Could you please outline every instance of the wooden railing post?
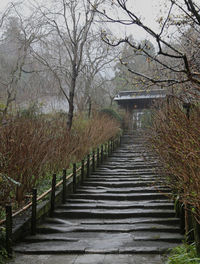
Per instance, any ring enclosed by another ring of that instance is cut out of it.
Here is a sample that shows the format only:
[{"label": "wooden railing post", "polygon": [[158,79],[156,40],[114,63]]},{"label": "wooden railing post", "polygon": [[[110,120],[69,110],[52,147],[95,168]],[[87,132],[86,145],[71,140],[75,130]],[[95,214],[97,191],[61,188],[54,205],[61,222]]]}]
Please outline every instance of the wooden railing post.
[{"label": "wooden railing post", "polygon": [[63,173],[62,178],[63,178],[62,189],[62,202],[64,205],[66,198],[66,177],[67,173],[66,169],[63,169]]},{"label": "wooden railing post", "polygon": [[6,208],[6,249],[9,257],[12,257],[12,207],[11,205],[7,205]]},{"label": "wooden railing post", "polygon": [[99,146],[97,149],[97,166],[101,165],[100,164],[100,160],[99,151]]},{"label": "wooden railing post", "polygon": [[53,216],[53,214],[55,207],[55,198],[56,184],[56,174],[53,174],[52,182],[51,195],[51,203],[50,212],[50,216]]},{"label": "wooden railing post", "polygon": [[87,159],[87,177],[89,177],[90,173],[90,154],[88,154]]},{"label": "wooden railing post", "polygon": [[73,191],[75,194],[76,190],[76,163],[74,163],[73,166]]},{"label": "wooden railing post", "polygon": [[107,147],[107,155],[109,158],[110,152],[110,142],[108,140]]},{"label": "wooden railing post", "polygon": [[109,143],[110,147],[110,156],[112,153],[112,141],[110,139]]},{"label": "wooden railing post", "polygon": [[114,151],[117,147],[117,139],[114,139]]},{"label": "wooden railing post", "polygon": [[84,181],[84,169],[85,163],[84,165],[85,161],[83,160],[82,159],[81,166],[81,183],[85,182]]},{"label": "wooden railing post", "polygon": [[103,145],[101,145],[101,163],[103,163],[104,156],[104,152]]},{"label": "wooden railing post", "polygon": [[32,191],[32,208],[31,223],[31,235],[36,235],[36,230],[37,214],[37,190],[35,187]]},{"label": "wooden railing post", "polygon": [[95,151],[93,151],[92,154],[92,170],[94,173],[95,169]]}]

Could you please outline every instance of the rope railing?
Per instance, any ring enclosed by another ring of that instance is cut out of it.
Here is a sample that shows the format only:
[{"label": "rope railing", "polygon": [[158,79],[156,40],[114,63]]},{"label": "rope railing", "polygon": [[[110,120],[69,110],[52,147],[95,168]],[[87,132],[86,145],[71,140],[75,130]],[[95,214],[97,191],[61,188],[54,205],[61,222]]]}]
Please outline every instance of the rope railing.
[{"label": "rope railing", "polygon": [[[73,164],[73,172],[68,175],[67,176],[66,169],[63,169],[63,173],[62,178],[57,184],[56,181],[56,175],[54,172],[52,179],[52,185],[49,189],[39,196],[37,198],[37,190],[35,187],[32,191],[32,201],[22,208],[14,213],[12,213],[12,206],[7,204],[6,209],[6,219],[0,220],[0,225],[6,224],[6,248],[9,255],[12,255],[12,219],[32,207],[31,216],[31,235],[35,235],[36,233],[37,208],[37,203],[44,199],[47,195],[51,194],[50,199],[50,211],[49,213],[51,217],[54,211],[55,205],[56,193],[56,189],[62,185],[62,203],[64,203],[66,198],[66,185],[68,180],[72,178],[72,182],[73,192],[76,193],[77,181],[77,176],[79,172],[81,178],[80,182],[83,183],[85,176],[89,178],[91,171],[95,171],[95,167],[97,167],[103,163],[104,158],[109,156],[113,152],[115,148],[121,144],[121,136],[113,140],[110,140],[106,143],[97,148],[96,153],[93,150],[92,155],[88,154],[86,161],[83,159],[79,168],[76,167],[76,163]],[[85,168],[86,169],[86,176],[85,174]]]}]

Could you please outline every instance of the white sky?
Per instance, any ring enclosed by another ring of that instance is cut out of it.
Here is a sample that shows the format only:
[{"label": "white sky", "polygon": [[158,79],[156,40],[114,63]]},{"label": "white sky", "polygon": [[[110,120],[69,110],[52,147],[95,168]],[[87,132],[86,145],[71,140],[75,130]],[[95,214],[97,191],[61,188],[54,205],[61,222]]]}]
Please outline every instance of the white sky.
[{"label": "white sky", "polygon": [[[143,19],[143,21],[145,21],[147,25],[151,27],[155,30],[158,30],[158,23],[156,23],[156,19],[162,14],[161,9],[163,10],[163,8],[166,2],[169,2],[166,0],[130,0],[131,5],[131,9],[132,8],[137,11],[137,15]],[[141,40],[142,39],[149,38],[149,36],[141,29],[135,26],[121,27],[118,25],[114,24],[112,25],[108,25],[108,26],[112,31],[116,33],[116,35],[122,37],[126,34],[128,35],[132,34],[133,35],[135,39]],[[5,7],[12,1],[8,0],[0,0],[0,12],[2,12]],[[12,2],[14,3],[20,1],[18,0],[13,0]],[[25,4],[28,1],[24,0]],[[112,10],[107,12],[112,12]]]},{"label": "white sky", "polygon": [[[160,16],[164,15],[165,17],[166,13],[166,3],[169,3],[168,0],[129,0],[129,4],[130,3],[128,6],[129,9],[134,11],[137,15],[144,23],[146,25],[156,31],[159,31],[159,25],[157,21]],[[112,32],[115,32],[115,35],[119,37],[123,37],[126,33],[127,36],[131,34],[134,38],[135,39],[139,40],[144,39],[148,39],[153,40],[144,30],[139,27],[135,25],[126,26],[122,26],[119,24],[110,24],[108,27],[110,28]],[[105,11],[109,14],[109,15],[114,13],[111,6],[110,10]],[[122,13],[118,14],[120,18],[125,18]]]}]

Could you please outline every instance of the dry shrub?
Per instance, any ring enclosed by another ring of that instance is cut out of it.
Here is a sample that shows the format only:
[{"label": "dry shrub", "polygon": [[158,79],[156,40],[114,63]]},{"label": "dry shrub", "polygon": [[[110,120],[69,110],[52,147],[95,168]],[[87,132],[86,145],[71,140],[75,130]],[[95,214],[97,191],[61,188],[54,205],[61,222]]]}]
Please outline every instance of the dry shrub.
[{"label": "dry shrub", "polygon": [[[17,203],[21,203],[24,199],[25,195],[34,187],[38,184],[47,173],[57,172],[63,168],[68,168],[70,162],[80,161],[92,149],[98,145],[115,136],[119,130],[119,124],[111,120],[107,117],[97,115],[89,120],[85,120],[80,116],[76,118],[71,132],[67,131],[65,118],[57,116],[56,118],[46,118],[41,116],[36,118],[31,118],[23,117],[12,120],[6,124],[0,126],[0,199],[2,205],[9,199],[7,198],[14,199],[16,195]],[[5,175],[20,183],[20,187],[15,188],[13,185],[9,189],[2,180],[1,175]],[[9,190],[3,192],[5,188]]]},{"label": "dry shrub", "polygon": [[119,127],[119,123],[115,120],[111,118],[106,115],[95,113],[91,119],[85,120],[82,115],[77,116],[73,124],[72,133],[76,138],[77,146],[76,152],[75,153],[75,157],[74,157],[76,161],[80,161],[82,159],[91,151],[96,148],[101,144],[104,143],[110,139],[115,137],[120,130]]},{"label": "dry shrub", "polygon": [[189,120],[187,117],[184,109],[178,100],[174,99],[169,105],[167,104],[159,110],[156,111],[153,124],[151,142],[154,149],[158,154],[168,176],[168,183],[170,186],[180,198],[183,202],[195,211],[197,220],[200,222],[200,107],[196,105],[191,110]]}]

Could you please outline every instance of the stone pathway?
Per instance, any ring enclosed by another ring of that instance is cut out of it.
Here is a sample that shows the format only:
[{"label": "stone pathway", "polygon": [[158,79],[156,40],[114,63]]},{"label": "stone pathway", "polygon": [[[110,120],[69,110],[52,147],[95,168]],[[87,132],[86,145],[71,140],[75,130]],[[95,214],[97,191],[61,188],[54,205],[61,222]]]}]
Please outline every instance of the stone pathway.
[{"label": "stone pathway", "polygon": [[[167,199],[168,189],[162,186],[162,178],[157,174],[155,169],[158,165],[154,157],[150,153],[146,154],[143,139],[140,135],[124,135],[121,147],[115,151],[111,157],[102,165],[78,188],[76,193],[71,195],[66,201],[66,203],[56,208],[53,218],[47,218],[43,224],[38,227],[36,236],[25,237],[23,242],[15,246],[15,252],[23,254],[38,254],[34,263],[42,264],[59,263],[57,264],[67,263],[84,264],[95,263],[113,263],[117,264],[122,263],[159,263],[163,263],[160,254],[177,245],[183,240],[183,236],[180,234],[179,219],[176,218],[172,202]],[[16,259],[17,262],[21,257],[19,264],[26,263],[32,264],[31,260],[32,256],[19,255]],[[63,256],[48,256],[48,254],[66,254]]]},{"label": "stone pathway", "polygon": [[10,263],[13,264],[66,264],[161,264],[165,263],[165,259],[163,256],[157,255],[138,255],[128,254],[130,255],[124,254],[114,254],[96,254],[70,255],[25,255],[17,254],[15,259]]}]

